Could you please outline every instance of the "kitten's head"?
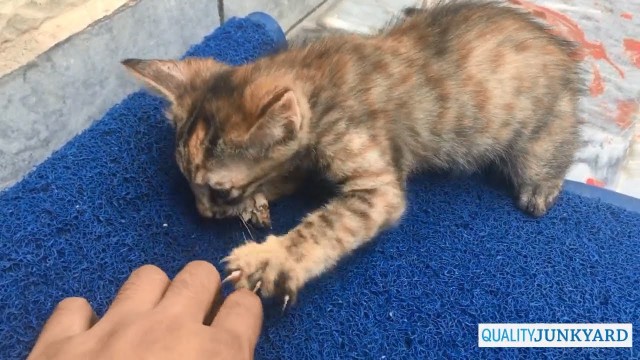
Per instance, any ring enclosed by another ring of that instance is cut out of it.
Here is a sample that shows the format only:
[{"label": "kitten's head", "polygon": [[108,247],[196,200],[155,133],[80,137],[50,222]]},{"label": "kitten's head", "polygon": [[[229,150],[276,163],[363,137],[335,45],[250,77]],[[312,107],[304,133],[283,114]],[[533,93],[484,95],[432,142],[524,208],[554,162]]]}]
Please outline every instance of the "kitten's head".
[{"label": "kitten's head", "polygon": [[196,197],[200,213],[206,217],[214,216],[218,207],[228,208],[239,204],[247,197],[257,192],[263,183],[287,170],[291,159],[304,147],[309,109],[306,101],[286,75],[270,72],[262,74],[249,66],[235,68],[207,59],[192,58],[181,61],[128,59],[121,62],[151,89],[165,97],[170,103],[167,115],[176,130],[176,160],[183,174],[189,181]]}]

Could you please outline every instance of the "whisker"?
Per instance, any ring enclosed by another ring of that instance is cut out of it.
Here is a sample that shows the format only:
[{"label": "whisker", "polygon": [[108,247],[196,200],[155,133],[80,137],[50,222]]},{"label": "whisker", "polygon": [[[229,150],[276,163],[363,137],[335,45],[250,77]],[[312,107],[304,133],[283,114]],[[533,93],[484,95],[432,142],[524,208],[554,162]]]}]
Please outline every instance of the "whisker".
[{"label": "whisker", "polygon": [[[252,233],[247,223],[242,217],[243,216],[239,216],[244,226],[248,232],[251,238],[254,239],[256,239],[255,238]],[[243,234],[244,236],[244,233]]]}]

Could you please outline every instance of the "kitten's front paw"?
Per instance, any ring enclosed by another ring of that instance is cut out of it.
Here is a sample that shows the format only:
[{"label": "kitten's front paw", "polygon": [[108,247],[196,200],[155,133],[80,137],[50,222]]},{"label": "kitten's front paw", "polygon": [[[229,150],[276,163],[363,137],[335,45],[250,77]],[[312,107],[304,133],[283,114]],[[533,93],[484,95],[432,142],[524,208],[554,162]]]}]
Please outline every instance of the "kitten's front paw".
[{"label": "kitten's front paw", "polygon": [[241,204],[236,206],[214,205],[212,203],[200,200],[197,203],[197,208],[200,215],[206,218],[211,218],[220,219],[241,216],[244,221],[248,222],[257,227],[262,228],[271,228],[271,222],[269,205],[266,198],[263,194],[259,193],[245,199]]},{"label": "kitten's front paw", "polygon": [[247,203],[241,213],[242,218],[257,227],[264,228],[271,228],[271,224],[270,211],[268,202],[266,198],[262,193],[258,193],[251,198],[247,200]]},{"label": "kitten's front paw", "polygon": [[224,281],[234,281],[236,288],[247,288],[255,292],[259,290],[263,296],[281,298],[284,303],[284,307],[294,302],[298,291],[302,285],[302,277],[296,264],[290,257],[283,245],[282,239],[272,235],[267,237],[266,241],[260,244],[251,241],[234,249],[228,257],[224,259],[229,276]]}]

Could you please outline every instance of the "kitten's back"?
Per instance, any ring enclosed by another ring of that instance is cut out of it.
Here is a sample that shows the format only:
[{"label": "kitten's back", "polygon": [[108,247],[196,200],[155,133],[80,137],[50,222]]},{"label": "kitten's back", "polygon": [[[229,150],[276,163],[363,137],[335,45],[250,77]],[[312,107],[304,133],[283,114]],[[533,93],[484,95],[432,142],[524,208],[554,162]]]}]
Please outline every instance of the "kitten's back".
[{"label": "kitten's back", "polygon": [[[474,169],[516,147],[531,146],[530,142],[544,131],[564,132],[574,139],[576,125],[575,106],[582,87],[574,44],[556,36],[525,12],[496,2],[454,1],[416,12],[380,36],[391,44],[403,44],[408,38],[413,50],[399,53],[398,61],[410,71],[415,71],[419,84],[413,92],[427,100],[415,99],[414,119],[420,118],[419,112],[435,115],[423,117],[427,129],[421,136],[428,144],[437,143],[435,147],[424,145],[438,152],[442,168],[458,162],[459,167]],[[419,85],[426,85],[427,91],[419,91]]]}]

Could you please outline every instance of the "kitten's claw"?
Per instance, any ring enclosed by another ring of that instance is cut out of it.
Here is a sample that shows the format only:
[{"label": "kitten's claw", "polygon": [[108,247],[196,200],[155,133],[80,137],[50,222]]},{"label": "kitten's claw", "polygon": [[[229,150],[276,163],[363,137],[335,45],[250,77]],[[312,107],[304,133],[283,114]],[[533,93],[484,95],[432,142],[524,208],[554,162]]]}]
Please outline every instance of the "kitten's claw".
[{"label": "kitten's claw", "polygon": [[220,283],[223,284],[224,284],[230,281],[234,281],[239,279],[242,273],[242,271],[240,270],[235,270]]},{"label": "kitten's claw", "polygon": [[289,295],[285,295],[284,298],[284,302],[282,308],[282,312],[284,313],[286,309],[288,303],[290,299],[290,296]]},{"label": "kitten's claw", "polygon": [[226,263],[230,260],[230,256],[227,256],[225,257],[219,261],[221,265],[222,264]]},{"label": "kitten's claw", "polygon": [[252,211],[252,221],[255,225],[263,228],[267,228],[271,229],[271,223],[269,207],[265,204]]},{"label": "kitten's claw", "polygon": [[254,293],[258,293],[257,292],[260,288],[262,284],[262,281],[258,281],[255,286],[253,290]]}]

